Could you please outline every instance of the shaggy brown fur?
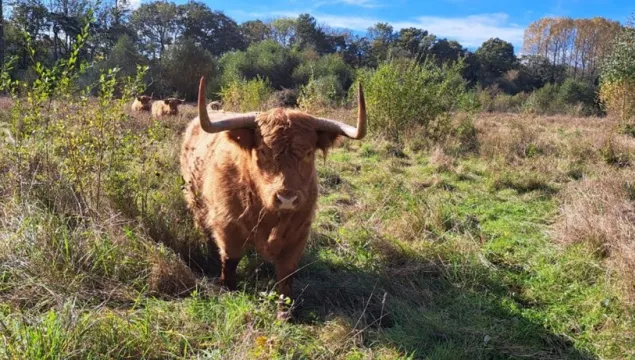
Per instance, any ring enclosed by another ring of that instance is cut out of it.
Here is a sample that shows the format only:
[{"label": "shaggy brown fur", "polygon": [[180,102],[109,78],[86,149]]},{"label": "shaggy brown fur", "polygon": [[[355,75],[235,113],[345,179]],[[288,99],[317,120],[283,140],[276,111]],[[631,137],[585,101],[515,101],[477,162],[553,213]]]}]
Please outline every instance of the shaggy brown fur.
[{"label": "shaggy brown fur", "polygon": [[137,96],[133,102],[131,107],[132,111],[137,112],[149,111],[151,110],[151,106],[150,106],[152,98],[151,97],[146,95],[141,95],[143,96]]},{"label": "shaggy brown fur", "polygon": [[183,101],[179,99],[169,98],[164,100],[154,101],[152,104],[152,115],[158,118],[166,115],[173,116],[178,115],[178,106],[182,104]]},{"label": "shaggy brown fur", "polygon": [[[193,211],[197,225],[213,236],[214,240],[219,247],[223,265],[220,283],[230,289],[236,288],[236,266],[247,248],[253,246],[266,260],[275,263],[279,293],[292,298],[292,275],[296,270],[308,238],[318,195],[318,184],[315,166],[315,152],[317,148],[324,152],[335,143],[338,135],[328,132],[319,132],[314,129],[314,118],[304,113],[290,109],[276,108],[257,116],[257,129],[240,129],[211,134],[203,131],[197,118],[190,123],[185,133],[181,156],[181,171],[186,182],[185,195],[189,208]],[[277,194],[290,198],[297,196],[293,209],[281,209]]]}]

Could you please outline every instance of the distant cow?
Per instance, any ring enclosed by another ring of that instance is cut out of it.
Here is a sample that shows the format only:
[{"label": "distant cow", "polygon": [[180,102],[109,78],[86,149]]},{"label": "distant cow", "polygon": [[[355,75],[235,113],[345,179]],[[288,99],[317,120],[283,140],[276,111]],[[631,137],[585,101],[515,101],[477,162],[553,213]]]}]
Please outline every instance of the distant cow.
[{"label": "distant cow", "polygon": [[151,109],[151,104],[152,96],[143,95],[141,96],[136,96],[134,101],[133,102],[131,107],[132,111],[137,112],[142,112],[147,111],[148,113]]},{"label": "distant cow", "polygon": [[159,100],[152,103],[152,115],[156,117],[160,117],[168,115],[173,116],[178,115],[178,106],[182,104],[184,100],[173,98],[167,98],[169,99]]},{"label": "distant cow", "polygon": [[216,111],[221,110],[222,106],[222,103],[219,101],[213,101],[208,104],[208,111]]},{"label": "distant cow", "polygon": [[[219,248],[222,262],[221,285],[231,290],[236,288],[236,268],[246,249],[253,246],[262,257],[275,264],[279,293],[292,298],[292,276],[296,270],[307,241],[315,211],[318,194],[318,182],[315,164],[316,150],[325,153],[341,135],[360,141],[366,134],[366,110],[361,84],[358,90],[358,111],[357,128],[330,119],[320,118],[292,109],[275,108],[263,113],[208,113],[205,103],[205,78],[200,81],[198,104],[199,116],[191,121],[186,130],[181,153],[181,170],[185,183],[185,195],[188,206],[194,215],[196,224],[212,237]],[[278,317],[285,319],[290,313],[280,307]]]}]

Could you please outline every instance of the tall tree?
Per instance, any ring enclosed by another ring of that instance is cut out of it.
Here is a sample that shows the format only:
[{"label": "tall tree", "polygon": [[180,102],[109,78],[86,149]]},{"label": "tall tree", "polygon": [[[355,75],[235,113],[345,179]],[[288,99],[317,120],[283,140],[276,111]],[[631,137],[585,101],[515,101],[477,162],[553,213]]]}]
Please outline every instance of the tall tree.
[{"label": "tall tree", "polygon": [[241,24],[239,27],[247,45],[254,43],[260,42],[265,40],[271,38],[271,28],[264,23],[260,20],[254,20],[250,21],[247,21]]},{"label": "tall tree", "polygon": [[296,24],[295,19],[289,18],[280,18],[274,20],[269,23],[272,39],[276,41],[283,46],[290,46],[294,41],[296,33]]},{"label": "tall tree", "polygon": [[302,14],[295,20],[296,28],[295,44],[298,48],[303,49],[312,48],[320,54],[334,52],[335,49],[331,47],[326,34],[322,29],[318,27],[315,18],[308,14]]},{"label": "tall tree", "polygon": [[387,23],[378,23],[368,29],[368,37],[371,44],[370,55],[375,63],[377,64],[388,59],[392,45],[396,38],[393,27]]},{"label": "tall tree", "polygon": [[514,54],[514,49],[512,44],[498,38],[492,38],[483,43],[480,48],[477,49],[475,53],[480,64],[480,77],[483,83],[487,84],[500,77],[506,72],[514,67],[517,60]]},{"label": "tall tree", "polygon": [[540,19],[529,25],[524,33],[523,52],[528,55],[542,56],[549,59],[555,71],[557,66],[565,66],[569,68],[573,76],[584,77],[592,80],[597,77],[599,65],[608,54],[613,38],[619,33],[621,26],[618,22],[597,17],[590,19],[553,18]]},{"label": "tall tree", "polygon": [[180,17],[179,24],[182,29],[182,36],[192,40],[198,45],[214,55],[220,55],[225,52],[233,50],[245,48],[245,42],[241,32],[236,22],[222,13],[212,11],[206,4],[199,2],[191,1],[186,4],[180,6]]},{"label": "tall tree", "polygon": [[163,1],[156,1],[149,3],[145,3],[132,13],[132,24],[138,35],[142,46],[141,47],[143,51],[154,59],[161,56],[165,50],[166,46],[174,42],[180,33],[179,24],[179,9],[174,3]]},{"label": "tall tree", "polygon": [[429,34],[426,30],[411,27],[409,28],[405,28],[400,30],[397,36],[396,45],[403,49],[407,51],[413,56],[418,56],[425,55],[429,47],[426,37],[427,38]]}]

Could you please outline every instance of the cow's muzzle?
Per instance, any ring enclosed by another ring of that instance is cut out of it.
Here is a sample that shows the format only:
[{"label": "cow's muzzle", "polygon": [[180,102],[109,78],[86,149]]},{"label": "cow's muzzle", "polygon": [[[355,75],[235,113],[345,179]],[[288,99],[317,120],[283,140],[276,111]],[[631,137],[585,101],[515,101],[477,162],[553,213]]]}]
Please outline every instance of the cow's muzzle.
[{"label": "cow's muzzle", "polygon": [[299,204],[300,200],[300,193],[293,191],[281,191],[276,193],[274,203],[277,209],[284,210],[292,210],[296,208]]}]

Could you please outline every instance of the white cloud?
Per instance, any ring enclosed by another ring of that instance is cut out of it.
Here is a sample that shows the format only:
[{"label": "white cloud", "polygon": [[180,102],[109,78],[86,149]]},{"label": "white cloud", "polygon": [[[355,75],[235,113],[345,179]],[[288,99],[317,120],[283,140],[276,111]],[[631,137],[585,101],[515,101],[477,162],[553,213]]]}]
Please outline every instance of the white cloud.
[{"label": "white cloud", "polygon": [[128,0],[128,8],[132,10],[138,9],[141,4],[141,0]]},{"label": "white cloud", "polygon": [[509,18],[507,14],[499,13],[494,14],[487,14],[475,15],[459,18],[460,17],[449,18],[425,16],[416,18],[418,26],[430,32],[439,36],[455,39],[465,46],[470,47],[480,46],[482,43],[490,38],[497,37],[517,45],[522,44],[524,29],[516,24],[509,23]]},{"label": "white cloud", "polygon": [[[508,14],[503,13],[493,13],[489,14],[481,14],[458,17],[430,16],[418,16],[408,20],[393,22],[389,22],[393,27],[397,31],[403,28],[414,27],[423,29],[441,38],[447,38],[459,41],[464,47],[478,47],[486,40],[497,37],[514,44],[518,48],[522,43],[524,28],[517,24],[510,22]],[[364,32],[370,27],[379,22],[387,22],[379,18],[335,15],[311,12],[318,22],[336,28],[344,28]],[[275,17],[297,17],[303,11],[273,11],[265,13],[250,13],[249,16],[263,19]],[[359,0],[344,0],[348,1],[361,1]]]},{"label": "white cloud", "polygon": [[[493,14],[483,14],[460,17],[421,16],[408,21],[389,22],[397,30],[409,27],[414,27],[424,29],[437,36],[456,40],[466,47],[477,47],[490,38],[497,37],[517,45],[522,42],[524,29],[516,24],[510,23],[508,15],[503,13],[495,13]],[[319,15],[314,15],[318,21],[323,22],[333,27],[342,27],[360,31],[364,30],[383,20],[375,18],[353,17],[330,15]]]}]

